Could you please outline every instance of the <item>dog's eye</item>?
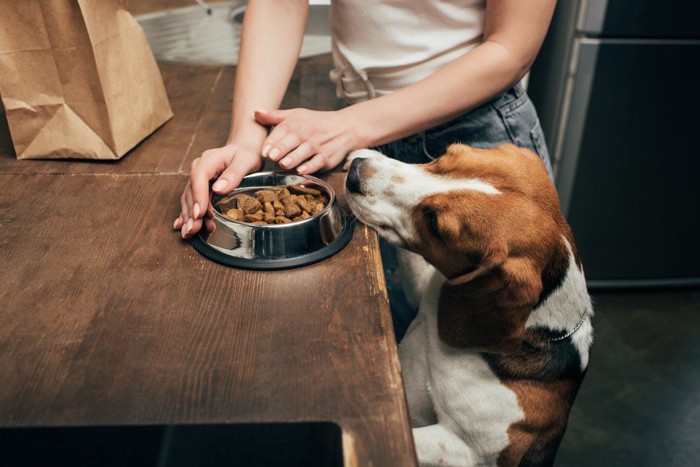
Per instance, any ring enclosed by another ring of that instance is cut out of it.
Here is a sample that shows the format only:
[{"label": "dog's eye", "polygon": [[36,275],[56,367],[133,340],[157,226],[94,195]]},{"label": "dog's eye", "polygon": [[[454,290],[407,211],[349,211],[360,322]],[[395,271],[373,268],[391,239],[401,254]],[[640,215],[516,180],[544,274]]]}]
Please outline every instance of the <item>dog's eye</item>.
[{"label": "dog's eye", "polygon": [[440,233],[439,229],[438,222],[437,212],[433,210],[426,210],[425,212],[426,224],[430,233],[434,235],[435,237],[440,238]]}]

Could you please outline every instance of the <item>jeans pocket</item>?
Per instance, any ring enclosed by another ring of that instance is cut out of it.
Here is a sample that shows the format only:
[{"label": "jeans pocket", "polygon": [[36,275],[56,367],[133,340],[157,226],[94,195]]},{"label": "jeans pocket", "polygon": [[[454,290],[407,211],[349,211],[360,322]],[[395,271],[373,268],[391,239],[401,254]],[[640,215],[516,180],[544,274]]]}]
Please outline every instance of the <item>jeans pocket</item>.
[{"label": "jeans pocket", "polygon": [[501,116],[503,124],[508,134],[508,141],[517,146],[524,147],[534,151],[533,139],[531,135],[531,130],[537,125],[537,115],[532,104],[525,93],[517,101],[498,109],[498,111]]},{"label": "jeans pocket", "polygon": [[535,125],[530,132],[530,134],[533,144],[534,150],[543,162],[548,173],[551,179],[554,179],[552,167],[548,149],[545,140],[539,119],[537,119]]},{"label": "jeans pocket", "polygon": [[530,132],[530,136],[532,140],[533,148],[538,155],[542,158],[548,155],[548,151],[544,139],[544,135],[539,120],[537,120],[534,126]]},{"label": "jeans pocket", "polygon": [[499,110],[511,142],[517,146],[526,148],[536,153],[543,162],[550,178],[554,178],[549,154],[539,119],[535,108],[527,95],[523,94],[524,101],[516,106],[508,106],[507,108]]}]

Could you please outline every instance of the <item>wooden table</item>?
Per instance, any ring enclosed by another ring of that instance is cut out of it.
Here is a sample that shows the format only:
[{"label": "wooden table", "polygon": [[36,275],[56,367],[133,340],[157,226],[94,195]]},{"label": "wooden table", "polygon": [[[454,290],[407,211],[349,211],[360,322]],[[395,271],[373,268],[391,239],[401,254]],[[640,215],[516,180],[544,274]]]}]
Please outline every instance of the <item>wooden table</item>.
[{"label": "wooden table", "polygon": [[[338,254],[318,264],[292,270],[260,272],[226,268],[202,257],[172,229],[190,162],[204,150],[225,141],[228,127],[233,71],[231,67],[161,64],[175,117],[119,162],[47,161],[18,161],[10,153],[6,129],[0,128],[0,303],[0,427],[124,427],[221,425],[251,428],[282,422],[280,433],[293,426],[337,426],[344,465],[409,466],[416,462],[375,232],[357,224],[352,241]],[[306,105],[328,109],[337,103],[327,79],[328,57],[301,61],[286,97],[285,106]],[[336,173],[328,179],[340,189],[343,175]],[[325,425],[302,425],[306,422],[333,422]]]}]

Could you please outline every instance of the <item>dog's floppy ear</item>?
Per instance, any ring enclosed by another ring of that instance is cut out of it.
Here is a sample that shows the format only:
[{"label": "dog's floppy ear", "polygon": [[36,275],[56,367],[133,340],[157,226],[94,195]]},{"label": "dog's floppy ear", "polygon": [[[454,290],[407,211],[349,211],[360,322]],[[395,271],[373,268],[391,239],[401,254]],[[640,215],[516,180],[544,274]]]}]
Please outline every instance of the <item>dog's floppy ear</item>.
[{"label": "dog's floppy ear", "polygon": [[542,288],[541,274],[530,259],[524,257],[508,258],[504,260],[489,262],[470,273],[447,280],[442,287],[438,305],[438,331],[440,339],[448,346],[498,353],[508,353],[518,350],[524,338],[525,325],[533,306],[538,301]]}]

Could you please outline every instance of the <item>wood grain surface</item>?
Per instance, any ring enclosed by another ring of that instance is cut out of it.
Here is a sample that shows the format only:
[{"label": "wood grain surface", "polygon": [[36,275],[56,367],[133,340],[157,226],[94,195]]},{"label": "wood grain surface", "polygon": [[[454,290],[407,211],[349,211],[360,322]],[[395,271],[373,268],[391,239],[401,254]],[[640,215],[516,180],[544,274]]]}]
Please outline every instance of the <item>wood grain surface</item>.
[{"label": "wood grain surface", "polygon": [[[176,117],[118,162],[54,161],[18,161],[5,151],[0,157],[0,399],[0,427],[84,426],[332,421],[342,428],[345,465],[412,466],[416,464],[376,234],[359,223],[349,244],[335,256],[316,264],[286,271],[265,272],[230,269],[203,258],[172,229],[190,162],[204,150],[225,141],[230,119],[232,68],[215,66],[160,65]],[[287,107],[312,102],[318,109],[338,106],[329,83],[321,82],[319,70],[330,63],[328,56],[300,63],[285,100]],[[342,187],[343,173],[326,176],[339,191]]]}]

